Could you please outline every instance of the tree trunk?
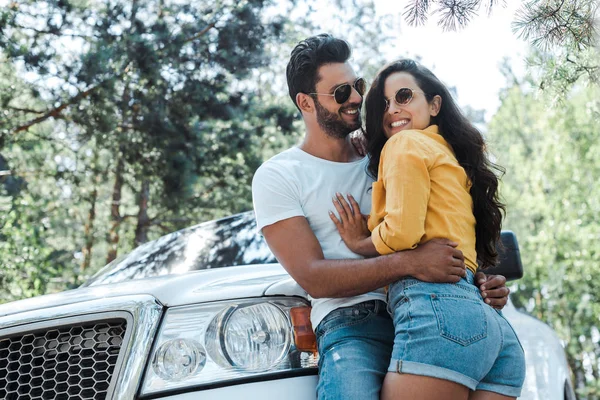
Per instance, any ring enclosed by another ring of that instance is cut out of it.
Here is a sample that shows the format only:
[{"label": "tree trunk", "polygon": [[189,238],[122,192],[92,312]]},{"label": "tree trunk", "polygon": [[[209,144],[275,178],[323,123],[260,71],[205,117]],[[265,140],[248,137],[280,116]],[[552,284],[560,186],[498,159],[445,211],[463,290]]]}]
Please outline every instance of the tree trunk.
[{"label": "tree trunk", "polygon": [[[590,357],[591,361],[592,376],[592,380],[595,384],[596,383],[600,381],[599,370],[598,371],[599,360],[597,356],[595,351],[591,351],[593,352],[588,352],[588,356]],[[588,338],[588,342],[591,346],[592,350],[593,349],[597,346],[595,344],[589,336]],[[596,394],[592,396],[590,400],[598,400],[599,396],[598,398],[597,392]]]},{"label": "tree trunk", "polygon": [[[577,355],[575,356],[576,362],[576,369],[573,371],[575,375],[575,382],[576,390],[579,389],[585,391],[585,389],[589,389],[588,385],[589,383],[586,370],[584,366],[585,362],[586,352],[582,343],[580,341],[578,337],[573,340],[577,348]],[[595,400],[595,397],[588,397],[587,400]]]},{"label": "tree trunk", "polygon": [[[580,363],[578,359],[568,351],[566,351],[566,356],[568,365],[569,365],[573,382],[574,389],[576,390],[580,388],[580,377],[584,376],[583,371],[580,370]],[[570,347],[567,343],[567,349]],[[570,340],[578,340],[576,338]]]},{"label": "tree trunk", "polygon": [[142,182],[141,188],[138,199],[138,209],[137,224],[135,232],[134,247],[136,247],[148,241],[147,235],[150,222],[148,215],[149,186],[149,180],[144,178]]},{"label": "tree trunk", "polygon": [[[545,306],[543,302],[544,300],[541,294],[541,290],[537,290],[537,291],[534,296],[535,302],[536,317],[540,320],[545,321]],[[536,271],[536,282],[540,282],[544,279],[540,276],[542,274],[538,271]],[[537,228],[535,232],[539,231]]]},{"label": "tree trunk", "polygon": [[124,171],[124,161],[122,156],[120,153],[118,156],[117,166],[115,172],[115,181],[113,189],[111,208],[110,228],[108,236],[109,251],[106,260],[106,264],[107,264],[114,260],[117,256],[119,240],[119,230],[122,219],[120,213],[120,207],[122,192],[124,181],[123,175]]},{"label": "tree trunk", "polygon": [[[120,212],[120,206],[122,195],[122,190],[124,182],[124,172],[125,168],[124,155],[123,140],[128,129],[128,116],[130,96],[129,83],[127,79],[124,83],[124,89],[122,97],[121,112],[121,123],[120,132],[116,132],[121,135],[120,144],[117,156],[118,158],[115,173],[115,181],[113,189],[111,208],[110,227],[108,235],[108,242],[109,248],[106,260],[106,264],[110,263],[117,257],[119,240],[119,230],[122,219]],[[137,3],[135,0],[132,5],[132,21],[137,10]]]},{"label": "tree trunk", "polygon": [[80,268],[80,271],[83,272],[89,268],[91,263],[92,249],[94,242],[94,236],[93,232],[95,219],[96,215],[96,205],[98,194],[97,186],[94,186],[90,199],[90,207],[86,224],[84,230],[85,245],[82,250],[83,256],[83,261]]}]

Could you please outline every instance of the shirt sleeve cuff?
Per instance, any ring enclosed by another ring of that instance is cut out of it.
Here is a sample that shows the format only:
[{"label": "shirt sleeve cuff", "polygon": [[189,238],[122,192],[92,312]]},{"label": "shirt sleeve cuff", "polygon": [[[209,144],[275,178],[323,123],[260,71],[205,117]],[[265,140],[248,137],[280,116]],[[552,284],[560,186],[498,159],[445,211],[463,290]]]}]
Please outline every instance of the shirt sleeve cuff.
[{"label": "shirt sleeve cuff", "polygon": [[262,235],[262,229],[265,227],[273,224],[283,220],[298,216],[304,217],[305,215],[301,212],[297,210],[289,210],[284,212],[283,212],[276,215],[261,219],[256,218],[257,228],[257,232]]},{"label": "shirt sleeve cuff", "polygon": [[382,255],[391,254],[395,252],[394,250],[387,245],[381,237],[380,233],[380,229],[382,225],[381,223],[376,226],[373,230],[371,234],[371,238],[374,245],[378,253]]}]

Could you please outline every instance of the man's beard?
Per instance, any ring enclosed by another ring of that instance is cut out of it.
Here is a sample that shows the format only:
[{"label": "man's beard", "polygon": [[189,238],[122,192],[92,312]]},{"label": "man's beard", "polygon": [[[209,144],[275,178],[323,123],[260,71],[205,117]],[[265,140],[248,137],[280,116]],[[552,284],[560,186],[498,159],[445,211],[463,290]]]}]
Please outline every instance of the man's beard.
[{"label": "man's beard", "polygon": [[[361,126],[361,121],[360,114],[357,117],[354,123],[347,123],[337,114],[329,111],[322,106],[317,99],[315,102],[315,107],[317,114],[317,121],[320,126],[328,136],[341,139],[345,138],[352,132],[360,128]],[[358,109],[360,113],[360,105],[353,106],[345,108],[354,108]]]}]

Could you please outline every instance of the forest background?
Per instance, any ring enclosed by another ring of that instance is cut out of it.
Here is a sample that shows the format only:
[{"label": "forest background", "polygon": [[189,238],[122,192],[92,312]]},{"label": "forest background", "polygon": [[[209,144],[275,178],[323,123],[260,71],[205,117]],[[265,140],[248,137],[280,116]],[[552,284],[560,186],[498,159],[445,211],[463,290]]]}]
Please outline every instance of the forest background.
[{"label": "forest background", "polygon": [[[354,66],[369,81],[387,60],[383,44],[390,41],[398,23],[420,25],[428,18],[437,20],[443,30],[458,29],[502,7],[496,0],[432,1],[417,0],[395,9],[399,18],[382,18],[371,0],[331,1],[336,12],[324,23],[316,22],[316,0],[215,0],[199,2],[168,0],[0,0],[0,303],[76,287],[99,268],[142,243],[187,226],[251,209],[251,176],[263,160],[301,140],[303,125],[285,90],[284,67],[291,48],[302,38],[325,31],[344,37],[354,46]],[[564,343],[579,399],[600,399],[600,185],[600,100],[597,2],[590,0],[531,0],[521,6],[513,21],[513,30],[530,44],[525,73],[515,74],[508,60],[498,66],[507,80],[494,115],[484,120],[482,111],[471,108],[464,110],[485,132],[492,155],[506,170],[500,190],[508,209],[504,226],[518,235],[526,276],[511,287],[514,305],[551,325]]]}]

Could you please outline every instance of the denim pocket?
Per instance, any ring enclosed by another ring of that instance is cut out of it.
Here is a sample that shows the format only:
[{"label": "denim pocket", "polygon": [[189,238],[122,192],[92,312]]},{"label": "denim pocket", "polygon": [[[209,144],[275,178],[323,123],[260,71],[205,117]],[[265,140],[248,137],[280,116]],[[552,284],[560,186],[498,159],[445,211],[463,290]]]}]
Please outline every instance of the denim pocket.
[{"label": "denim pocket", "polygon": [[360,323],[376,314],[372,311],[364,308],[344,307],[332,311],[320,322],[315,332],[316,336],[319,337],[345,327]]},{"label": "denim pocket", "polygon": [[471,344],[487,337],[487,322],[482,302],[458,295],[442,294],[430,294],[431,301],[436,317],[440,334],[442,337],[455,342],[463,346],[467,346]]}]

